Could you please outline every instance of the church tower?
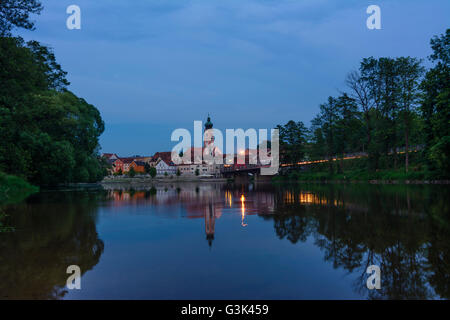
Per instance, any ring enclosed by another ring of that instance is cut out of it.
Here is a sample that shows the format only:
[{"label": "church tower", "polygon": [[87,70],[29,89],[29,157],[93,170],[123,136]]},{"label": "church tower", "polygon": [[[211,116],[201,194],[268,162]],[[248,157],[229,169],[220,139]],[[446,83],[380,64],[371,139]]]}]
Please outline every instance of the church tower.
[{"label": "church tower", "polygon": [[207,146],[214,143],[213,127],[213,124],[209,115],[208,113],[207,123],[206,121],[205,125],[205,129],[204,144],[204,148],[209,147]]}]

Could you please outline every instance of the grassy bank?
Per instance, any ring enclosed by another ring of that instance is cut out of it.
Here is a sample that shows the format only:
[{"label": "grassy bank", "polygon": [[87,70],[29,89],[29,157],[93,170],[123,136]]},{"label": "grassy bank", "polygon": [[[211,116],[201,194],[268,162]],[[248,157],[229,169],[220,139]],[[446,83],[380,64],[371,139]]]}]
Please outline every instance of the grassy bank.
[{"label": "grassy bank", "polygon": [[434,180],[425,172],[409,172],[407,173],[401,170],[381,170],[374,172],[369,172],[366,170],[356,170],[352,171],[349,171],[342,173],[331,174],[327,172],[293,172],[285,176],[278,177],[278,179],[283,180],[319,181],[369,181],[373,180],[394,181],[419,180]]},{"label": "grassy bank", "polygon": [[0,172],[0,204],[5,204],[19,202],[27,197],[31,194],[39,191],[39,188],[31,185],[24,180],[18,177],[5,174]]},{"label": "grassy bank", "polygon": [[206,178],[199,176],[176,176],[158,177],[152,178],[138,175],[132,178],[124,176],[116,177],[105,177],[101,182],[102,184],[119,183],[162,183],[185,182],[225,182],[228,180],[224,178],[214,178],[210,177]]},{"label": "grassy bank", "polygon": [[[388,169],[368,170],[368,166],[366,158],[333,161],[330,169],[330,163],[321,163],[312,165],[308,167],[293,169],[283,175],[277,177],[273,180],[285,181],[283,180],[320,182],[329,181],[383,181],[387,182],[392,181],[402,182],[409,181],[443,181],[448,180],[448,177],[443,177],[427,171],[416,155],[411,155],[411,163],[408,173],[402,165],[398,165],[396,169]],[[393,157],[387,157],[379,160],[382,167],[395,167]],[[403,158],[398,156],[397,164],[402,164]]]}]

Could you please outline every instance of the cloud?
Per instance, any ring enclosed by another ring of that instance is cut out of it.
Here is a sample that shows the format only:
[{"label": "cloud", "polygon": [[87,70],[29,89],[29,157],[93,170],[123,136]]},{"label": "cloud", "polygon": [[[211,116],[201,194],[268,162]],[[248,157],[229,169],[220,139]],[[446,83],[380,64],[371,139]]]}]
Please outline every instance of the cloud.
[{"label": "cloud", "polygon": [[267,127],[293,119],[307,122],[316,114],[319,104],[327,97],[345,89],[344,80],[346,73],[357,67],[361,58],[370,55],[407,55],[425,57],[429,54],[429,38],[447,29],[450,3],[444,0],[397,2],[382,0],[378,2],[382,9],[382,31],[369,31],[365,26],[366,8],[373,1],[363,0],[97,0],[76,0],[82,11],[82,30],[70,31],[65,28],[66,8],[74,0],[44,1],[45,8],[41,16],[37,17],[37,31],[21,33],[26,37],[52,45],[58,60],[69,73],[73,91],[98,107],[107,123],[127,123],[144,122],[168,128],[187,119],[199,118],[211,111],[217,123],[227,127],[252,125]]}]

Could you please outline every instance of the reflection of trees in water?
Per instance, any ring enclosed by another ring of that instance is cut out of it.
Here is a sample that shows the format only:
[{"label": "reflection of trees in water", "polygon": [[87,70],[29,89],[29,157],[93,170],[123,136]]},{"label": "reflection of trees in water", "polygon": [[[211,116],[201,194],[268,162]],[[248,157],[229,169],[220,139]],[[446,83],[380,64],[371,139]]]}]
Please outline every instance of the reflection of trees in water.
[{"label": "reflection of trees in water", "polygon": [[[275,233],[281,238],[285,238],[293,243],[306,241],[309,236],[313,237],[315,244],[323,250],[325,260],[333,264],[333,268],[342,268],[359,276],[355,282],[355,291],[372,299],[400,299],[404,298],[419,299],[438,297],[449,298],[450,250],[449,208],[447,202],[448,188],[392,186],[347,186],[318,185],[299,188],[281,189],[276,193],[274,223]],[[367,290],[366,285],[366,268],[373,263],[381,267],[381,290]]]},{"label": "reflection of trees in water", "polygon": [[73,264],[78,265],[83,273],[91,269],[98,263],[104,248],[104,243],[98,237],[95,221],[98,204],[105,194],[99,193],[78,192],[74,193],[50,193],[33,197],[23,204],[7,207],[3,210],[9,213],[9,223],[15,227],[16,232],[5,234],[0,234],[0,285],[0,299],[56,299],[61,298],[68,292],[65,287],[68,276],[66,272],[67,267]]}]

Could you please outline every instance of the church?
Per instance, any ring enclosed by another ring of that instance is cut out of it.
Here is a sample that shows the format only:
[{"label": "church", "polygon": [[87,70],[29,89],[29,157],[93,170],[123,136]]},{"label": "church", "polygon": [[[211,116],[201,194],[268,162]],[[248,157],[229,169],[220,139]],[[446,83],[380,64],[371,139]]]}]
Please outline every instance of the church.
[{"label": "church", "polygon": [[[213,130],[213,124],[209,115],[204,126],[205,134],[204,132],[203,147],[193,147],[185,151],[191,154],[191,163],[182,163],[177,166],[180,171],[181,175],[189,175],[208,176],[219,177],[221,174],[221,169],[223,168],[223,164],[212,163],[205,161],[205,157],[210,156],[212,160],[213,158],[218,156],[222,158],[222,163],[224,155],[221,150],[214,145],[215,140]],[[202,154],[202,159],[196,158],[196,154]]]}]

